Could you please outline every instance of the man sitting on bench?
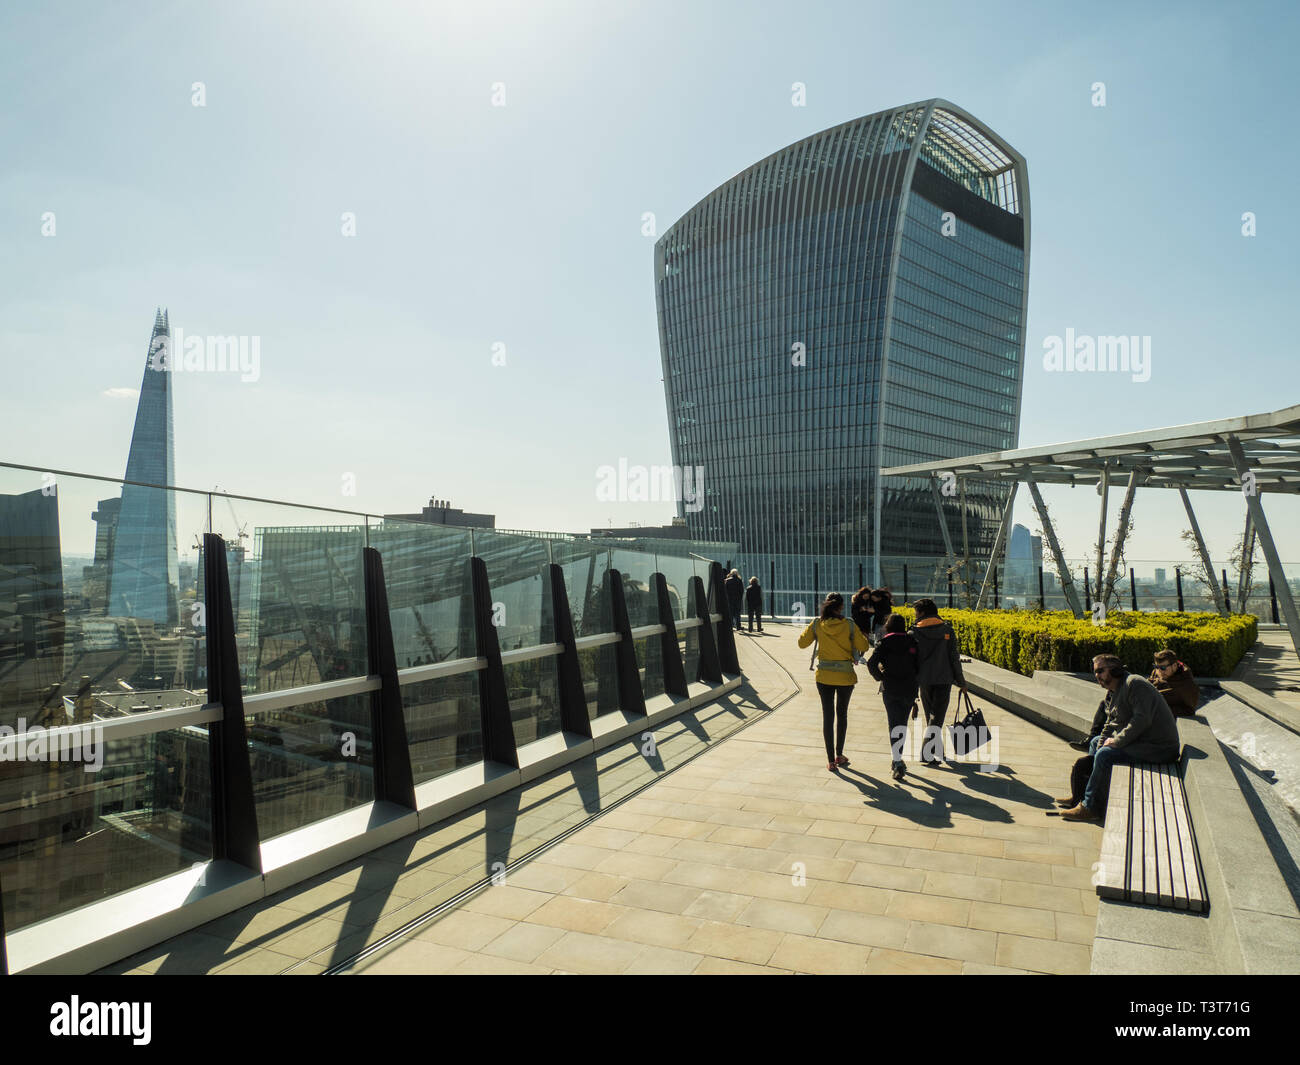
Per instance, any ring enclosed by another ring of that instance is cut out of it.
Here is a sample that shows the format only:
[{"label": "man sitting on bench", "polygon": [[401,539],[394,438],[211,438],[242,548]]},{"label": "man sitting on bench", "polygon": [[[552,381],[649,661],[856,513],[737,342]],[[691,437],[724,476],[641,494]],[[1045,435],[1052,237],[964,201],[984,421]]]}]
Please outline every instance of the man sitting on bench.
[{"label": "man sitting on bench", "polygon": [[1106,722],[1101,733],[1092,739],[1090,752],[1093,756],[1093,767],[1080,804],[1061,813],[1063,820],[1086,821],[1102,815],[1099,796],[1107,791],[1113,764],[1177,762],[1179,752],[1178,730],[1174,717],[1163,697],[1150,682],[1140,676],[1129,674],[1118,657],[1113,655],[1099,655],[1093,661],[1094,673],[1099,683],[1107,689],[1110,704]]}]

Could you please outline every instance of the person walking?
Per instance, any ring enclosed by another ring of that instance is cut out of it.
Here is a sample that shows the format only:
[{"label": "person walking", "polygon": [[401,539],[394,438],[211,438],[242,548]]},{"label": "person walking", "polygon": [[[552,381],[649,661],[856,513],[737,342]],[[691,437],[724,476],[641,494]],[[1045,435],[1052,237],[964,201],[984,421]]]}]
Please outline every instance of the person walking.
[{"label": "person walking", "polygon": [[906,632],[906,624],[901,615],[890,613],[882,627],[883,635],[867,662],[867,668],[873,677],[882,682],[882,694],[888,722],[891,751],[891,772],[894,780],[902,780],[907,770],[902,754],[907,734],[908,713],[918,694],[917,674],[919,653],[917,641]]},{"label": "person walking", "polygon": [[820,617],[809,624],[798,637],[798,647],[805,648],[817,641],[817,669],[815,680],[823,711],[823,733],[827,757],[827,769],[832,772],[851,764],[843,754],[847,728],[847,710],[857,676],[853,666],[855,652],[864,653],[870,648],[868,642],[856,625],[844,616],[844,601],[841,593],[833,592],[826,597],[821,606]]},{"label": "person walking", "polygon": [[940,619],[935,603],[930,598],[921,598],[914,603],[916,622],[909,631],[918,644],[918,681],[920,700],[925,715],[926,725],[921,757],[922,764],[933,767],[940,765],[944,752],[942,728],[950,700],[952,684],[958,684],[961,694],[967,691],[961,665],[956,636],[950,624]]},{"label": "person walking", "polygon": [[893,611],[892,596],[888,588],[882,587],[872,591],[870,595],[871,609],[874,625],[867,634],[874,644],[883,636],[885,623]]},{"label": "person walking", "polygon": [[852,619],[859,629],[869,640],[875,624],[871,600],[872,588],[865,586],[857,591],[852,598],[850,611]]},{"label": "person walking", "polygon": [[755,629],[755,623],[757,620],[757,632],[762,632],[762,618],[763,600],[761,587],[756,576],[751,576],[745,591],[745,602],[748,614],[748,631],[752,633]]},{"label": "person walking", "polygon": [[741,618],[741,611],[744,594],[744,586],[738,570],[732,569],[724,583],[735,631],[742,631]]}]

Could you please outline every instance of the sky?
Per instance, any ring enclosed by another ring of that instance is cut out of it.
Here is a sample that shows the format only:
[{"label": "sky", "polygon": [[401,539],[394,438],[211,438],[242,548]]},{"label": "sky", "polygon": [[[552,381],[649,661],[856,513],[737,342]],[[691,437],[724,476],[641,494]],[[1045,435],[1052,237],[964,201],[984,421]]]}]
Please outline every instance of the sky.
[{"label": "sky", "polygon": [[[567,530],[669,521],[674,504],[601,500],[598,467],[671,463],[653,289],[653,240],[715,187],[781,147],[840,122],[914,101],[942,96],[975,115],[1027,157],[1031,208],[1029,308],[1021,447],[1278,409],[1300,401],[1293,309],[1298,291],[1294,58],[1300,15],[1293,4],[630,3],[19,3],[0,9],[0,367],[0,461],[122,477],[156,306],[185,334],[257,338],[258,372],[175,374],[176,484],[369,513],[416,511],[433,496],[497,516],[498,527]],[[1151,336],[1151,379],[1045,371],[1045,338],[1076,334]],[[1173,492],[1138,492],[1130,558],[1185,559],[1183,512]],[[1091,552],[1098,516],[1093,491],[1047,487],[1043,492],[1070,556]],[[1240,535],[1244,502],[1234,493],[1196,493],[1198,515],[1216,558]],[[1300,562],[1300,503],[1264,496],[1283,560]],[[89,484],[65,499],[66,552],[90,543]],[[262,525],[274,509],[249,503],[230,522]],[[183,541],[202,525],[198,498],[182,509]],[[0,491],[26,490],[30,480],[0,470]],[[1039,526],[1022,492],[1015,520]],[[1242,235],[1244,212],[1255,215],[1255,236]]]}]

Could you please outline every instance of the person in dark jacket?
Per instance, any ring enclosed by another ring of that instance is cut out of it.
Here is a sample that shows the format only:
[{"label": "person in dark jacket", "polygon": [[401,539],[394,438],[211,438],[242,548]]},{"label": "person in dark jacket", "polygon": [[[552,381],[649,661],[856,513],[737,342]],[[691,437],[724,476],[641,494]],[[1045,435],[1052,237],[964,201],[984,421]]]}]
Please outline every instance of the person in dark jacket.
[{"label": "person in dark jacket", "polygon": [[1191,671],[1180,661],[1173,650],[1167,649],[1155,653],[1154,668],[1147,680],[1161,693],[1172,712],[1177,716],[1190,716],[1194,714],[1201,698],[1200,690]]},{"label": "person in dark jacket", "polygon": [[756,576],[752,576],[745,591],[745,602],[748,614],[748,632],[755,632],[755,622],[757,619],[757,632],[762,632],[762,618],[763,600],[761,587]]},{"label": "person in dark jacket", "polygon": [[891,767],[893,779],[901,780],[907,771],[902,755],[907,733],[908,713],[918,694],[917,672],[918,648],[916,640],[906,632],[906,623],[900,615],[890,614],[883,626],[883,636],[867,662],[867,668],[873,677],[882,682],[882,694],[888,721],[891,749]]},{"label": "person in dark jacket", "polygon": [[922,598],[914,603],[916,622],[909,632],[918,645],[918,680],[920,700],[927,721],[921,756],[922,765],[939,766],[944,754],[942,728],[950,700],[952,684],[956,683],[963,694],[966,690],[955,633],[950,624],[939,618],[937,608],[932,599]]},{"label": "person in dark jacket", "polygon": [[864,586],[855,593],[851,601],[851,618],[865,637],[870,640],[872,631],[875,621],[870,598],[872,590],[868,587]]},{"label": "person in dark jacket", "polygon": [[1099,655],[1094,660],[1094,674],[1111,696],[1107,720],[1102,732],[1090,741],[1093,765],[1081,803],[1060,813],[1063,820],[1083,821],[1104,815],[1101,796],[1108,788],[1113,764],[1162,763],[1178,761],[1179,739],[1176,721],[1168,705],[1151,683],[1139,676],[1128,674],[1119,658],[1113,655]]},{"label": "person in dark jacket", "polygon": [[872,629],[874,619],[870,599],[872,592],[871,588],[864,586],[853,595],[851,602],[851,615],[852,619],[864,635],[869,635]]},{"label": "person in dark jacket", "polygon": [[885,623],[892,613],[892,596],[888,588],[881,587],[872,591],[870,595],[871,608],[874,622],[874,629],[867,634],[873,638],[873,642],[883,635]]},{"label": "person in dark jacket", "polygon": [[741,617],[741,611],[744,594],[744,586],[738,570],[732,569],[724,582],[724,588],[726,592],[731,613],[734,629],[742,632]]}]

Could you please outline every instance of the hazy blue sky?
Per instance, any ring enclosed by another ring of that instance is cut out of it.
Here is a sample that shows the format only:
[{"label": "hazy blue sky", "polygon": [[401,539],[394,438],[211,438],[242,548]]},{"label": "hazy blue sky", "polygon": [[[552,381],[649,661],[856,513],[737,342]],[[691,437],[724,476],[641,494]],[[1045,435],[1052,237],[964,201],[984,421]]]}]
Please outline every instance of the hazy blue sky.
[{"label": "hazy blue sky", "polygon": [[[597,466],[670,462],[645,211],[662,231],[712,189],[771,152],[825,127],[902,103],[942,96],[971,111],[1027,156],[1032,207],[1032,253],[1022,446],[1280,408],[1300,401],[1294,323],[1297,288],[1295,61],[1300,25],[1294,5],[704,3],[154,3],[6,5],[0,15],[0,355],[4,365],[0,456],[9,461],[122,476],[132,426],[138,389],[156,305],[187,333],[260,336],[261,377],[176,375],[177,483],[373,512],[415,510],[435,494],[468,509],[496,512],[500,526],[561,529],[668,520],[670,504],[609,504],[596,499]],[[1152,379],[1045,373],[1043,340],[1066,332],[1152,336]],[[1182,512],[1173,493],[1140,493],[1132,557],[1181,557]],[[1096,534],[1096,496],[1089,490],[1047,490],[1071,554],[1084,554]],[[1240,532],[1240,496],[1197,498],[1216,555]],[[1285,558],[1300,561],[1300,505],[1266,497]],[[1241,236],[1244,211],[1256,213],[1258,236]],[[793,82],[807,84],[807,106],[791,106]],[[1092,106],[1092,83],[1105,82],[1106,107]],[[355,213],[356,236],[341,235],[343,212]],[[207,106],[192,106],[192,83],[203,82]],[[492,106],[493,83],[505,84],[505,107]],[[42,236],[44,213],[55,213],[56,236]],[[344,474],[356,475],[356,496],[343,495]],[[492,365],[495,342],[505,344],[505,366]],[[1037,524],[1023,502],[1016,520]]]}]

